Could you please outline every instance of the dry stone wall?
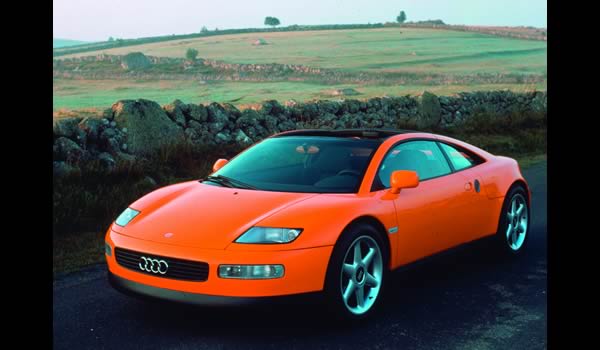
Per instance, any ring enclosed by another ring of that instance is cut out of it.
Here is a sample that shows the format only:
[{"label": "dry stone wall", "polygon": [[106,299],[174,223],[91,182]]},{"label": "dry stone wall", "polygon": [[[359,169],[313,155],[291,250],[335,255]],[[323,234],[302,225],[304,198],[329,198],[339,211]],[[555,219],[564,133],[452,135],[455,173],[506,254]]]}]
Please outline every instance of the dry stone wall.
[{"label": "dry stone wall", "polygon": [[265,101],[260,108],[240,110],[230,104],[187,104],[177,100],[170,104],[162,106],[155,102],[143,99],[118,101],[99,118],[74,117],[59,119],[54,122],[54,165],[55,175],[65,174],[86,162],[94,161],[110,170],[120,159],[129,161],[146,156],[171,143],[188,142],[193,144],[218,147],[225,144],[234,144],[246,146],[279,132],[296,129],[399,128],[409,128],[418,130],[439,129],[457,126],[479,112],[499,118],[505,118],[513,113],[546,112],[547,96],[545,92],[515,93],[508,91],[465,92],[454,96],[437,96],[428,92],[416,97],[410,96],[375,98],[363,101],[357,100],[320,101],[301,103],[291,101],[281,104],[276,101]]}]

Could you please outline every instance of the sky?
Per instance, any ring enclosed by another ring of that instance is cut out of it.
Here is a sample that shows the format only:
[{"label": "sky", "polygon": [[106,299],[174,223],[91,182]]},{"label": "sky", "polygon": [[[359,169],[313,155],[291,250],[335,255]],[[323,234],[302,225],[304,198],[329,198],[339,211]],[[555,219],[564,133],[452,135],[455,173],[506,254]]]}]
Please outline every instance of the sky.
[{"label": "sky", "polygon": [[90,41],[102,41],[111,36],[117,38],[133,38],[174,34],[185,34],[199,32],[203,25],[209,29],[252,28],[264,27],[264,18],[269,15],[279,18],[283,26],[295,24],[338,24],[393,22],[401,9],[407,13],[407,21],[440,19],[449,24],[526,26],[547,27],[547,0],[294,0],[101,0],[53,0],[53,36],[57,38]]}]

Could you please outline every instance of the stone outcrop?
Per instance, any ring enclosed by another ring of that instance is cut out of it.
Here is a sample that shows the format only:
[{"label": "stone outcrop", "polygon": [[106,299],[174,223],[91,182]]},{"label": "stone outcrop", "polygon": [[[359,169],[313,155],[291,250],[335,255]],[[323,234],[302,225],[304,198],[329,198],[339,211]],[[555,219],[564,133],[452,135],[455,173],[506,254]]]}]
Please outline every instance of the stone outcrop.
[{"label": "stone outcrop", "polygon": [[142,70],[147,68],[151,66],[151,61],[143,53],[139,52],[133,52],[122,56],[121,61],[121,67],[126,70]]},{"label": "stone outcrop", "polygon": [[[153,152],[162,146],[179,142],[183,140],[183,128],[186,119],[172,120],[159,104],[153,101],[141,99],[137,100],[125,100],[115,103],[112,107],[114,122],[118,125],[121,130],[126,130],[127,134],[127,147],[121,147],[122,150],[141,155]],[[107,137],[108,140],[117,136],[111,135]],[[179,108],[177,112],[181,112]]]}]

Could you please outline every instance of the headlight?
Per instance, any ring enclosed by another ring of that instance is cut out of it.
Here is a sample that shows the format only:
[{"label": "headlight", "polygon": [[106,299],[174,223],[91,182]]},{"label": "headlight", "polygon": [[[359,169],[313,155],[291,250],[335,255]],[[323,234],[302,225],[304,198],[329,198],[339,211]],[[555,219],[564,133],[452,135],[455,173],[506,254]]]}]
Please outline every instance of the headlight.
[{"label": "headlight", "polygon": [[279,264],[275,265],[220,265],[218,269],[219,277],[224,278],[247,279],[270,279],[283,277],[284,273],[284,266]]},{"label": "headlight", "polygon": [[275,243],[289,243],[295,240],[299,236],[303,229],[291,228],[282,228],[260,227],[256,226],[251,228],[239,237],[235,242],[238,243],[272,244]]},{"label": "headlight", "polygon": [[120,226],[124,227],[125,226],[134,218],[141,212],[131,208],[127,208],[122,212],[116,220],[115,223]]}]

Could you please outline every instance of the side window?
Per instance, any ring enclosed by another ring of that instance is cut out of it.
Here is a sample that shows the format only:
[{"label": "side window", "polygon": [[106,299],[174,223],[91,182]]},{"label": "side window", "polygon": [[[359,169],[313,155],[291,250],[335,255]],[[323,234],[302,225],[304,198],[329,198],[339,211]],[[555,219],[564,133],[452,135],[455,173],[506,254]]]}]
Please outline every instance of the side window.
[{"label": "side window", "polygon": [[390,177],[393,171],[400,170],[411,170],[416,171],[421,181],[451,173],[451,170],[445,158],[440,149],[434,141],[409,141],[398,145],[391,150],[383,161],[375,180],[379,183],[377,188],[390,188]]},{"label": "side window", "polygon": [[471,167],[477,165],[481,163],[481,159],[467,151],[454,147],[444,143],[440,143],[440,145],[450,160],[455,170],[457,171]]}]

